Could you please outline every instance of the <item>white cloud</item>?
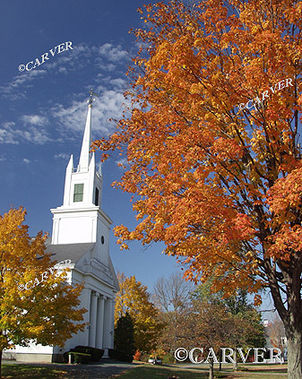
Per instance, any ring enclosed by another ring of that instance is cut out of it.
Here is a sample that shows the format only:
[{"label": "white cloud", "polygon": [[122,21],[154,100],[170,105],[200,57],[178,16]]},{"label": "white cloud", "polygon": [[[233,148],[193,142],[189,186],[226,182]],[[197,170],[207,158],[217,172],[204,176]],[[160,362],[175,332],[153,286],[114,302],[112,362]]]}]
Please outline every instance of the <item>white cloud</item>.
[{"label": "white cloud", "polygon": [[57,153],[59,154],[55,154],[54,157],[54,158],[59,159],[63,159],[65,160],[70,158],[70,155],[65,153]]},{"label": "white cloud", "polygon": [[31,161],[29,159],[25,158],[23,158],[23,162],[27,164],[29,164]]},{"label": "white cloud", "polygon": [[6,157],[2,156],[0,156],[0,162],[2,162],[6,161]]},{"label": "white cloud", "polygon": [[59,67],[58,70],[59,73],[66,73],[69,71],[64,67]]},{"label": "white cloud", "polygon": [[105,44],[99,47],[99,54],[109,60],[113,62],[117,62],[123,59],[128,58],[129,54],[125,49],[124,51],[120,45],[119,45],[115,47],[111,44],[109,43],[105,43]]},{"label": "white cloud", "polygon": [[115,70],[118,65],[120,65],[121,61],[130,59],[129,53],[120,45],[114,46],[110,43],[106,43],[100,46],[96,45],[89,45],[81,43],[82,44],[73,45],[73,50],[69,52],[69,54],[64,55],[62,54],[59,59],[53,62],[47,63],[47,69],[54,69],[60,73],[65,73],[69,71],[78,70],[89,65],[93,67],[111,72]]},{"label": "white cloud", "polygon": [[47,132],[40,127],[39,128],[35,126],[30,126],[27,130],[23,128],[21,129],[16,128],[14,122],[4,122],[0,128],[0,143],[7,144],[18,144],[22,141],[30,142],[36,144],[43,144],[51,140],[48,136]]},{"label": "white cloud", "polygon": [[[129,54],[121,45],[115,45],[108,43],[101,45],[89,45],[81,43],[73,46],[73,49],[53,57],[42,66],[29,72],[25,71],[15,76],[6,86],[0,87],[0,91],[10,99],[16,99],[28,96],[28,89],[34,85],[35,80],[45,77],[46,73],[53,75],[63,75],[84,69],[88,66],[96,72],[92,82],[87,84],[87,89],[92,87],[94,91],[101,94],[94,103],[93,110],[93,138],[110,135],[115,127],[115,122],[108,119],[120,119],[124,108],[124,104],[128,105],[128,100],[124,99],[123,92],[128,88],[128,82],[120,76],[119,66],[131,58]],[[75,94],[68,103],[61,104],[50,107],[48,102],[47,108],[34,111],[19,117],[18,122],[10,121],[5,122],[0,125],[0,143],[18,144],[24,140],[36,144],[43,144],[54,139],[53,133],[60,132],[56,137],[57,143],[76,138],[83,134],[87,112],[87,105],[84,99],[87,95],[88,91],[84,94]],[[55,128],[47,131],[51,123]],[[54,104],[53,100],[50,104]]]},{"label": "white cloud", "polygon": [[43,116],[39,115],[35,114],[37,115],[25,115],[21,117],[21,120],[27,124],[35,125],[40,126],[47,124],[47,119]]},{"label": "white cloud", "polygon": [[121,78],[114,78],[109,81],[110,85],[116,88],[122,89],[125,90],[127,86],[127,81]]},{"label": "white cloud", "polygon": [[[19,73],[9,82],[5,85],[0,87],[0,90],[4,96],[14,100],[26,97],[26,89],[32,86],[33,81],[42,77],[47,73],[50,72],[58,74],[65,74],[71,71],[77,71],[89,65],[98,69],[114,72],[122,61],[130,60],[130,53],[120,45],[115,46],[109,43],[106,43],[102,45],[89,45],[81,43],[76,45],[72,44],[73,48],[66,51],[59,55],[56,55],[43,63],[42,67]],[[33,57],[30,59],[34,59],[37,57]],[[17,66],[15,70],[19,70]],[[43,54],[44,50],[40,53]],[[25,65],[27,62],[23,62]]]},{"label": "white cloud", "polygon": [[15,122],[11,121],[6,121],[8,122],[5,122],[2,124],[3,128],[8,129],[13,127],[14,125],[15,127]]},{"label": "white cloud", "polygon": [[[24,98],[26,95],[24,89],[25,89],[31,86],[31,82],[37,78],[39,78],[48,72],[45,70],[39,69],[37,70],[33,70],[29,72],[24,72],[14,77],[7,85],[3,86],[0,87],[0,91],[2,92],[3,96],[9,97],[9,98],[14,100],[20,98]],[[19,90],[20,87],[22,87],[22,91]]]},{"label": "white cloud", "polygon": [[9,126],[5,125],[3,130],[0,127],[0,143],[11,144],[16,144],[20,143],[16,140],[15,134],[15,131]]},{"label": "white cloud", "polygon": [[[99,136],[107,136],[112,133],[112,132],[116,124],[108,119],[118,119],[122,116],[122,112],[124,108],[125,100],[121,91],[112,89],[110,90],[104,90],[99,98],[93,103],[92,118],[93,132]],[[82,100],[74,101],[70,106],[64,107],[63,105],[59,105],[52,108],[51,113],[52,117],[58,120],[64,128],[64,133],[66,128],[75,132],[83,132],[86,120],[87,112],[87,104]]]},{"label": "white cloud", "polygon": [[40,128],[32,127],[27,130],[18,131],[18,133],[22,138],[22,136],[29,142],[31,142],[35,144],[39,144],[41,145],[47,142],[51,141],[46,131]]},{"label": "white cloud", "polygon": [[100,46],[80,43],[80,44],[73,45],[73,49],[63,53],[59,57],[55,56],[52,60],[44,63],[45,68],[49,71],[54,71],[59,74],[61,73],[65,74],[71,71],[76,71],[89,65],[107,71],[113,71],[120,64],[121,60],[129,59],[129,53],[123,49],[121,45],[113,46],[112,44],[106,43]]}]

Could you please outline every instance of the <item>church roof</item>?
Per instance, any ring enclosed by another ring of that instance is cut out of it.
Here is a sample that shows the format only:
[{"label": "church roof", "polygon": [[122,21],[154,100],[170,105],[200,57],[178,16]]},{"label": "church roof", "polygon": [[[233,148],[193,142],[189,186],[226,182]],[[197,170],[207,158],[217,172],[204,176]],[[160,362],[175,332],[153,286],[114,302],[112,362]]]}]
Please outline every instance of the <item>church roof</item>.
[{"label": "church roof", "polygon": [[[75,269],[83,270],[87,273],[93,274],[95,275],[115,288],[116,291],[119,291],[119,286],[118,281],[110,256],[109,257],[108,266],[98,260],[94,258],[94,250],[96,246],[96,243],[86,243],[64,244],[49,244],[48,245],[46,241],[47,246],[46,251],[51,254],[51,258],[58,262],[70,259],[71,263],[75,265]],[[90,264],[85,263],[83,267],[83,262],[79,265],[76,264],[85,256],[88,257]]]},{"label": "church roof", "polygon": [[47,252],[53,254],[53,259],[57,261],[61,261],[63,260],[70,259],[72,263],[77,263],[85,254],[94,249],[95,245],[95,243],[77,243],[73,244],[60,244],[52,245],[52,244],[47,246]]}]

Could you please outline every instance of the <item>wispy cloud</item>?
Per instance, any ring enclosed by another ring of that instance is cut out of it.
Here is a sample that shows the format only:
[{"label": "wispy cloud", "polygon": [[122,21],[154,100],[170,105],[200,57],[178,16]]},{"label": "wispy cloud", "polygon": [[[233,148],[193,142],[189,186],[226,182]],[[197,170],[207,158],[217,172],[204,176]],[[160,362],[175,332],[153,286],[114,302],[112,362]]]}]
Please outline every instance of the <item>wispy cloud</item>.
[{"label": "wispy cloud", "polygon": [[51,141],[51,139],[46,131],[40,128],[34,127],[32,127],[25,131],[23,129],[22,131],[18,131],[21,137],[24,136],[25,140],[26,140],[35,144],[39,144],[41,145],[47,142]]},{"label": "wispy cloud", "polygon": [[14,126],[15,124],[15,122],[11,121],[6,121],[8,122],[3,122],[2,127],[6,129],[8,129]]},{"label": "wispy cloud", "polygon": [[[126,106],[123,94],[120,90],[108,89],[103,91],[100,97],[96,99],[93,105],[93,111],[92,113],[93,117],[92,121],[93,125],[93,132],[106,136],[112,133],[113,129],[115,126],[114,122],[108,119],[118,119],[121,117],[123,110]],[[71,130],[75,132],[83,131],[86,119],[87,111],[87,104],[82,100],[75,101],[69,106],[58,105],[52,108],[51,113],[52,117],[58,120],[60,124],[64,127],[64,131],[67,129]]]},{"label": "wispy cloud", "polygon": [[130,56],[129,52],[123,49],[121,45],[114,46],[108,43],[99,46],[95,45],[89,45],[81,43],[72,46],[74,48],[67,53],[62,54],[51,61],[45,62],[43,67],[48,71],[53,71],[58,74],[66,74],[72,71],[78,71],[83,68],[87,67],[87,65],[94,66],[98,69],[109,71],[113,71],[122,61],[130,60]]},{"label": "wispy cloud", "polygon": [[18,144],[22,141],[30,142],[36,144],[43,144],[51,140],[48,135],[46,131],[40,127],[34,126],[34,125],[25,130],[24,128],[20,129],[17,128],[15,122],[4,122],[0,128],[0,143],[5,144]]},{"label": "wispy cloud", "polygon": [[[130,60],[130,54],[120,45],[115,46],[109,43],[98,46],[99,45],[89,45],[81,43],[73,45],[73,49],[70,49],[62,54],[56,55],[50,60],[45,62],[38,68],[33,69],[30,71],[25,71],[17,75],[5,85],[0,87],[1,94],[14,100],[26,97],[26,94],[24,90],[32,86],[33,81],[45,76],[48,72],[52,72],[54,74],[66,74],[72,71],[78,71],[88,65],[97,69],[108,71],[114,71],[121,61]],[[34,60],[36,57],[32,57]]]},{"label": "wispy cloud", "polygon": [[[3,94],[1,95],[7,97],[10,99],[15,100],[17,99],[26,97],[25,90],[31,86],[33,81],[36,79],[41,77],[45,75],[47,71],[40,69],[36,69],[38,70],[33,70],[29,72],[24,72],[15,76],[9,83],[4,86],[0,86],[0,92]],[[20,91],[20,86],[22,89],[22,91]]]},{"label": "wispy cloud", "polygon": [[23,158],[23,162],[26,164],[29,164],[31,161],[29,159],[25,158]]},{"label": "wispy cloud", "polygon": [[14,122],[4,122],[1,126],[3,127],[1,128],[0,126],[0,143],[11,144],[18,144],[19,142],[16,138],[15,128],[14,130],[15,123]]},{"label": "wispy cloud", "polygon": [[27,124],[41,126],[47,124],[47,120],[46,117],[37,114],[35,115],[23,115],[21,118],[22,121]]},{"label": "wispy cloud", "polygon": [[129,57],[129,53],[125,50],[119,45],[117,46],[116,47],[109,43],[105,43],[105,44],[99,47],[98,52],[101,57],[104,57],[110,61],[114,62],[118,62],[124,59]]},{"label": "wispy cloud", "polygon": [[70,155],[65,153],[57,153],[59,154],[55,154],[54,157],[56,159],[62,159],[66,160],[70,158]]},{"label": "wispy cloud", "polygon": [[0,127],[0,143],[18,144],[23,140],[37,144],[43,144],[55,139],[60,142],[76,138],[83,133],[87,112],[87,105],[85,99],[89,88],[93,88],[95,92],[100,94],[93,106],[93,138],[110,135],[116,126],[114,120],[121,118],[123,111],[128,105],[128,101],[124,98],[123,93],[128,87],[127,79],[120,77],[125,74],[120,71],[121,66],[125,67],[124,63],[130,59],[130,54],[120,45],[106,43],[102,45],[91,45],[83,44],[73,45],[73,49],[44,63],[43,67],[19,74],[5,87],[3,93],[16,98],[26,96],[26,89],[34,85],[33,81],[43,77],[50,71],[56,75],[62,75],[71,74],[72,70],[78,73],[81,67],[85,71],[88,64],[94,71],[95,75],[92,83],[87,83],[87,90],[83,93],[70,94],[68,103],[54,104],[53,100],[44,107],[40,107],[38,111],[31,112],[18,117],[18,120],[4,122]]}]

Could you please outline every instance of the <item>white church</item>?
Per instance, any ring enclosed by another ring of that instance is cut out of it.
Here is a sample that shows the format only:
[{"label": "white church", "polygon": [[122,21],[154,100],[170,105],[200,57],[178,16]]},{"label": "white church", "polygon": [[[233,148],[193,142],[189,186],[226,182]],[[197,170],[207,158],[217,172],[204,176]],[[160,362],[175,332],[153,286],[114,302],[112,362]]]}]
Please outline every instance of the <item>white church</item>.
[{"label": "white church", "polygon": [[81,294],[80,308],[84,307],[88,310],[84,315],[84,320],[88,325],[83,332],[79,332],[66,342],[64,348],[53,346],[44,346],[37,344],[32,344],[28,347],[16,346],[14,350],[7,350],[3,355],[4,359],[14,359],[18,361],[49,362],[60,360],[63,353],[79,345],[94,347],[105,350],[104,357],[108,356],[108,349],[113,348],[114,316],[115,295],[119,289],[117,278],[111,260],[109,252],[109,233],[112,220],[101,210],[102,184],[102,174],[96,170],[95,158],[94,153],[90,153],[92,115],[92,106],[93,100],[92,95],[88,101],[88,110],[80,157],[78,165],[75,169],[72,154],[66,169],[63,205],[51,210],[53,217],[53,226],[51,244],[47,247],[47,251],[53,254],[53,259],[59,262],[67,259],[69,263],[68,284],[84,283],[84,288]]}]

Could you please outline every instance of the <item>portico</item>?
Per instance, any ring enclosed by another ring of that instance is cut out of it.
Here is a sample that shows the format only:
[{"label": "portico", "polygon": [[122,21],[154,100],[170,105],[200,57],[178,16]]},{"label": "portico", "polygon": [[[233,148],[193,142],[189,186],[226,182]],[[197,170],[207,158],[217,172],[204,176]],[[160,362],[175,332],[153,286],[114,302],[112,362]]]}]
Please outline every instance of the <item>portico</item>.
[{"label": "portico", "polygon": [[113,348],[113,326],[111,321],[114,317],[113,298],[110,298],[94,291],[91,291],[90,296],[89,338],[88,346],[94,347],[102,349],[106,349]]}]

